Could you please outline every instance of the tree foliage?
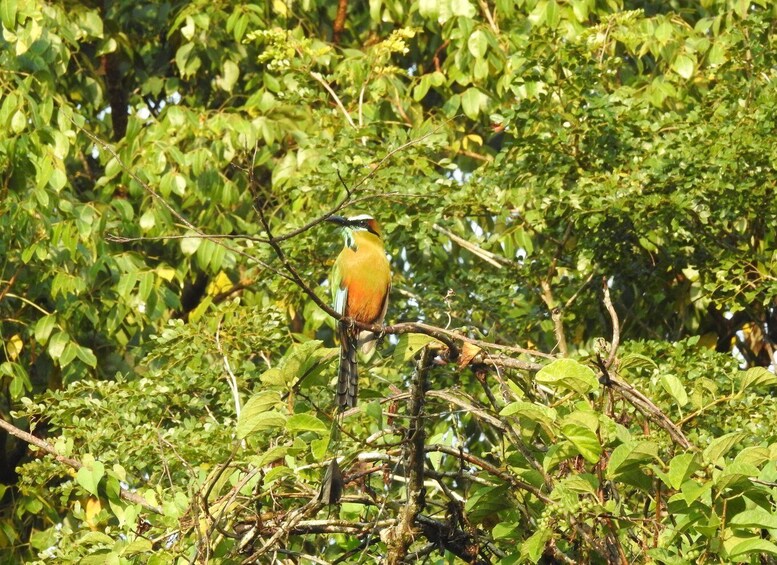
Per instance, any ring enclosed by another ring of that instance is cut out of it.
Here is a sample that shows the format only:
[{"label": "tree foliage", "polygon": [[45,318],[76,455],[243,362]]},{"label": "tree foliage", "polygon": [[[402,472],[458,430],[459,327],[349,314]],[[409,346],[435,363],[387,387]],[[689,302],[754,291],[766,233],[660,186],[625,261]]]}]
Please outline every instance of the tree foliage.
[{"label": "tree foliage", "polygon": [[[0,424],[0,545],[11,560],[93,563],[288,560],[506,563],[529,562],[763,562],[777,558],[777,453],[774,358],[777,335],[777,143],[777,5],[769,0],[638,1],[620,0],[400,0],[227,3],[0,0],[0,328]],[[394,274],[387,330],[376,357],[362,360],[360,406],[337,420],[334,408],[335,322],[313,299],[329,295],[326,277],[341,240],[322,220],[335,209],[347,213],[369,212],[382,222]],[[322,483],[338,490],[340,469],[344,491],[336,504],[324,505]]]}]

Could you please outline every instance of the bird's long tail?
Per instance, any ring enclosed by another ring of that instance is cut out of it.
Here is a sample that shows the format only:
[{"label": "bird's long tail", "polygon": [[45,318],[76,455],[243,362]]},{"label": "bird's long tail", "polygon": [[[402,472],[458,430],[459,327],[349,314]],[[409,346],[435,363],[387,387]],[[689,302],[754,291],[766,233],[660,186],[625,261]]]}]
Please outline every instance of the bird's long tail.
[{"label": "bird's long tail", "polygon": [[337,402],[340,410],[345,410],[356,405],[358,388],[358,373],[357,362],[358,340],[358,330],[343,323],[339,324],[340,350],[340,358],[339,373],[337,387]]}]

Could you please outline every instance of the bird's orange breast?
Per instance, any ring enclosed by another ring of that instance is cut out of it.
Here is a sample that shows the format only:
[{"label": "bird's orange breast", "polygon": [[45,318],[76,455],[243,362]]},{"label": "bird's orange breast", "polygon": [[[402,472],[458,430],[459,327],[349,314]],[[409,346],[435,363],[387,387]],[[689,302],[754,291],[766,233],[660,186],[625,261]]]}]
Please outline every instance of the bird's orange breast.
[{"label": "bird's orange breast", "polygon": [[344,315],[364,323],[374,323],[379,321],[384,311],[384,306],[390,286],[390,267],[381,243],[379,239],[371,234],[358,233],[356,239],[357,250],[345,247],[337,259],[338,267],[342,277],[340,283],[341,287],[347,289],[347,298]]}]

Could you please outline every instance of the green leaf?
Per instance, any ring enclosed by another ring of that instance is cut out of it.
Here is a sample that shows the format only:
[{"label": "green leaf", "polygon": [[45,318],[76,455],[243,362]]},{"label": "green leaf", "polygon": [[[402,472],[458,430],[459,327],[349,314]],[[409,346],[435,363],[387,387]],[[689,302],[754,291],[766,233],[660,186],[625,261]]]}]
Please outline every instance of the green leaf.
[{"label": "green leaf", "polygon": [[666,485],[678,491],[683,484],[694,472],[700,468],[696,455],[692,453],[683,453],[672,458],[669,463],[669,469],[665,476],[666,480],[662,477]]},{"label": "green leaf", "polygon": [[10,31],[14,31],[16,28],[16,22],[17,4],[18,0],[0,0],[0,20],[5,28]]},{"label": "green leaf", "polygon": [[276,480],[280,479],[284,477],[294,477],[297,475],[290,468],[286,466],[281,465],[272,468],[267,472],[264,478],[264,483],[269,484]]},{"label": "green leaf", "polygon": [[255,413],[244,409],[241,413],[240,418],[237,425],[236,432],[238,439],[242,439],[253,433],[266,430],[285,427],[286,421],[286,416],[274,410]]},{"label": "green leaf", "polygon": [[330,437],[328,433],[327,433],[320,438],[312,440],[311,443],[311,453],[316,461],[323,461],[326,455],[330,442]]},{"label": "green leaf", "polygon": [[56,324],[56,315],[45,315],[38,320],[35,326],[34,331],[35,340],[41,345],[45,344]]},{"label": "green leaf", "polygon": [[194,232],[187,231],[185,235],[192,237],[185,237],[180,240],[180,247],[183,254],[187,256],[191,256],[196,252],[203,241],[203,239],[195,236]]},{"label": "green leaf", "polygon": [[[153,209],[149,207],[142,215],[139,221],[139,225],[143,231],[148,231],[154,227],[156,222],[155,214]],[[181,241],[186,241],[185,239]]]},{"label": "green leaf", "polygon": [[520,551],[522,556],[533,563],[537,563],[544,552],[547,544],[550,540],[552,536],[552,530],[549,528],[544,528],[536,531],[525,541],[521,544]]},{"label": "green leaf", "polygon": [[272,386],[287,386],[304,377],[308,379],[318,374],[325,369],[329,360],[335,357],[339,350],[334,348],[323,348],[320,340],[309,340],[302,343],[294,344],[287,352],[283,359],[274,367],[264,372],[260,377],[261,382]]},{"label": "green leaf", "polygon": [[703,454],[705,461],[715,463],[736,445],[746,437],[746,434],[742,432],[731,432],[715,439],[704,449]]},{"label": "green leaf", "polygon": [[711,490],[713,485],[711,481],[705,481],[701,483],[694,480],[688,480],[681,485],[680,493],[687,505],[691,505],[695,501],[707,492]]},{"label": "green leaf", "polygon": [[500,411],[500,415],[505,416],[520,416],[535,422],[549,424],[555,421],[557,417],[556,410],[542,404],[538,404],[524,401],[514,401],[507,405]]},{"label": "green leaf", "polygon": [[660,460],[658,453],[658,445],[653,442],[647,441],[635,441],[622,444],[614,449],[610,456],[606,472],[606,476],[612,480],[624,472],[650,460]]},{"label": "green leaf", "polygon": [[329,430],[328,426],[315,416],[311,414],[302,413],[292,415],[286,422],[286,429],[289,431],[311,431],[320,434],[326,434]]},{"label": "green leaf", "polygon": [[[281,403],[280,393],[276,391],[263,391],[249,399],[242,409],[238,420],[236,432],[239,438],[243,438],[259,427],[266,424],[267,420],[263,419],[263,415],[267,413],[277,414],[271,411]],[[285,424],[285,417],[281,424],[281,426]]]},{"label": "green leaf", "polygon": [[99,15],[96,11],[87,11],[82,13],[79,19],[82,28],[87,31],[90,36],[96,38],[103,38],[103,22]]},{"label": "green leaf", "polygon": [[595,374],[591,369],[572,359],[558,359],[544,366],[536,375],[536,381],[541,384],[567,389],[582,394],[586,394],[598,388],[599,384]]},{"label": "green leaf", "polygon": [[185,17],[185,25],[181,27],[181,33],[186,40],[190,42],[194,36],[196,29],[194,19],[190,16]]},{"label": "green leaf", "polygon": [[289,451],[289,447],[285,446],[276,446],[270,448],[259,457],[256,466],[261,467],[266,465],[283,461]]},{"label": "green leaf", "polygon": [[773,512],[760,507],[749,510],[745,510],[737,514],[730,519],[729,524],[732,527],[770,529],[777,529],[777,515]]},{"label": "green leaf", "polygon": [[450,3],[451,13],[455,16],[460,16],[466,18],[471,18],[475,16],[476,11],[474,6],[467,0],[451,0]]},{"label": "green leaf", "polygon": [[70,341],[69,333],[60,331],[55,334],[50,340],[48,346],[48,354],[55,360],[59,360],[63,354],[66,346]]},{"label": "green leaf", "polygon": [[147,301],[154,286],[155,276],[153,271],[147,271],[140,274],[139,277],[138,297],[143,301]]},{"label": "green leaf", "polygon": [[121,551],[121,555],[129,555],[129,556],[142,553],[151,552],[153,548],[153,544],[152,541],[147,539],[138,537],[123,547]]},{"label": "green leaf", "polygon": [[644,367],[648,367],[657,368],[657,365],[653,359],[643,355],[635,353],[631,353],[624,356],[620,361],[619,369],[623,372],[633,369]]},{"label": "green leaf", "polygon": [[558,3],[554,0],[548,0],[546,8],[545,21],[548,27],[553,28],[557,28],[559,21],[559,8]]},{"label": "green leaf", "polygon": [[764,388],[776,385],[777,383],[777,375],[762,367],[752,367],[742,374],[740,391],[744,392],[747,388]]},{"label": "green leaf", "polygon": [[686,54],[679,54],[675,59],[672,65],[672,69],[679,75],[686,80],[690,79],[693,75],[696,63],[694,58]]},{"label": "green leaf", "polygon": [[83,461],[84,466],[77,471],[76,478],[77,483],[88,492],[96,496],[98,495],[98,486],[100,481],[104,475],[104,466],[101,462],[97,461],[90,457],[85,457]]},{"label": "green leaf", "polygon": [[59,365],[63,368],[67,367],[76,357],[78,352],[79,346],[74,342],[71,341],[66,344],[64,349],[61,355],[58,360],[59,361]]},{"label": "green leaf", "polygon": [[93,368],[97,367],[97,360],[95,355],[91,349],[89,348],[74,344],[75,352],[76,356],[83,362],[87,365]]},{"label": "green leaf", "polygon": [[440,13],[440,2],[437,0],[419,0],[418,6],[420,17],[431,19],[436,19]]},{"label": "green leaf", "polygon": [[734,489],[740,487],[747,487],[751,485],[750,477],[757,477],[759,473],[758,468],[748,463],[737,462],[733,462],[726,465],[720,472],[716,474],[714,482],[715,486],[720,490],[727,489]]},{"label": "green leaf", "polygon": [[194,43],[186,43],[181,46],[178,49],[175,56],[175,61],[181,75],[183,76],[187,76],[187,67],[190,55],[194,47]]},{"label": "green leaf", "polygon": [[467,500],[465,504],[465,511],[469,520],[473,523],[480,523],[487,518],[491,518],[497,513],[513,506],[509,496],[507,494],[509,488],[505,485],[499,485],[501,486],[480,488],[471,496]]},{"label": "green leaf", "polygon": [[[599,483],[596,477],[589,473],[584,473],[580,475],[572,475],[563,479],[558,483],[550,497],[556,500],[563,497],[565,492],[571,492],[575,494],[585,494],[596,495],[599,487]],[[575,503],[577,503],[577,497],[574,497]]]},{"label": "green leaf", "polygon": [[13,114],[11,121],[11,129],[14,133],[18,134],[22,132],[26,129],[27,123],[27,118],[24,112],[20,109]]},{"label": "green leaf", "polygon": [[729,558],[736,559],[749,555],[767,555],[777,556],[777,545],[764,539],[756,538],[752,538],[741,542],[733,546],[728,553]]},{"label": "green leaf", "polygon": [[485,33],[481,30],[476,30],[469,37],[467,44],[469,52],[476,58],[481,58],[485,56],[488,46],[488,41]]},{"label": "green leaf", "polygon": [[734,461],[738,463],[743,463],[759,467],[771,460],[769,448],[757,446],[752,446],[744,449],[736,455]]},{"label": "green leaf", "polygon": [[239,77],[239,69],[237,64],[230,60],[224,62],[221,80],[219,81],[219,85],[224,91],[231,92]]},{"label": "green leaf", "polygon": [[393,354],[394,360],[399,363],[404,363],[415,357],[419,351],[428,345],[436,341],[434,338],[425,334],[410,333],[401,335]]},{"label": "green leaf", "polygon": [[680,380],[675,375],[665,374],[667,375],[662,375],[660,380],[663,387],[677,402],[680,407],[685,406],[688,402],[688,396]]},{"label": "green leaf", "polygon": [[33,530],[29,540],[32,547],[42,551],[55,545],[58,536],[57,535],[56,527],[52,527],[42,531]]},{"label": "green leaf", "polygon": [[280,392],[269,390],[267,391],[263,391],[251,397],[245,405],[242,410],[241,416],[251,412],[260,413],[277,407],[281,402]]},{"label": "green leaf", "polygon": [[120,297],[127,301],[128,301],[136,283],[138,278],[137,272],[129,272],[121,275],[118,283],[116,287],[116,291]]},{"label": "green leaf", "polygon": [[472,120],[476,120],[480,113],[481,109],[485,107],[486,96],[477,88],[471,87],[464,92],[461,97],[461,102],[462,108],[466,116]]},{"label": "green leaf", "polygon": [[598,462],[601,452],[601,446],[595,432],[584,426],[576,423],[566,423],[561,428],[562,433],[572,444],[576,449],[588,462],[593,463]]}]

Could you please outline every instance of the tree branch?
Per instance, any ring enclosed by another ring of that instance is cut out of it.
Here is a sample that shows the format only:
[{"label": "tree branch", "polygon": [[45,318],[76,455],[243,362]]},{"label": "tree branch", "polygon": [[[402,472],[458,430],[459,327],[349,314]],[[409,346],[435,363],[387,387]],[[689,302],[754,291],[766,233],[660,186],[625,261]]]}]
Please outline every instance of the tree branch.
[{"label": "tree branch", "polygon": [[608,369],[612,366],[615,360],[620,341],[620,326],[617,314],[611,300],[609,289],[606,278],[602,277],[602,286],[604,295],[603,302],[610,315],[613,330],[609,356],[605,364]]},{"label": "tree branch", "polygon": [[402,562],[415,538],[415,521],[425,505],[424,471],[425,463],[425,437],[423,421],[424,401],[427,377],[434,355],[431,349],[426,347],[417,362],[411,385],[409,411],[410,422],[404,447],[404,460],[408,475],[407,490],[407,503],[400,513],[399,522],[387,531],[385,537],[387,548],[387,564],[396,565]]},{"label": "tree branch", "polygon": [[[20,429],[0,417],[0,426],[10,434],[24,441],[29,444],[33,445],[52,455],[55,460],[76,470],[79,470],[85,466],[79,461],[60,454],[56,450],[51,444]],[[131,503],[136,504],[153,513],[162,515],[162,509],[149,503],[140,495],[120,487],[119,493],[121,498]]]},{"label": "tree branch", "polygon": [[456,448],[444,445],[434,444],[425,447],[427,452],[431,452],[435,451],[453,456],[482,469],[487,472],[503,480],[514,487],[527,492],[533,495],[546,504],[551,502],[551,499],[537,488],[532,485],[514,477],[508,471],[503,470],[480,458]]}]

